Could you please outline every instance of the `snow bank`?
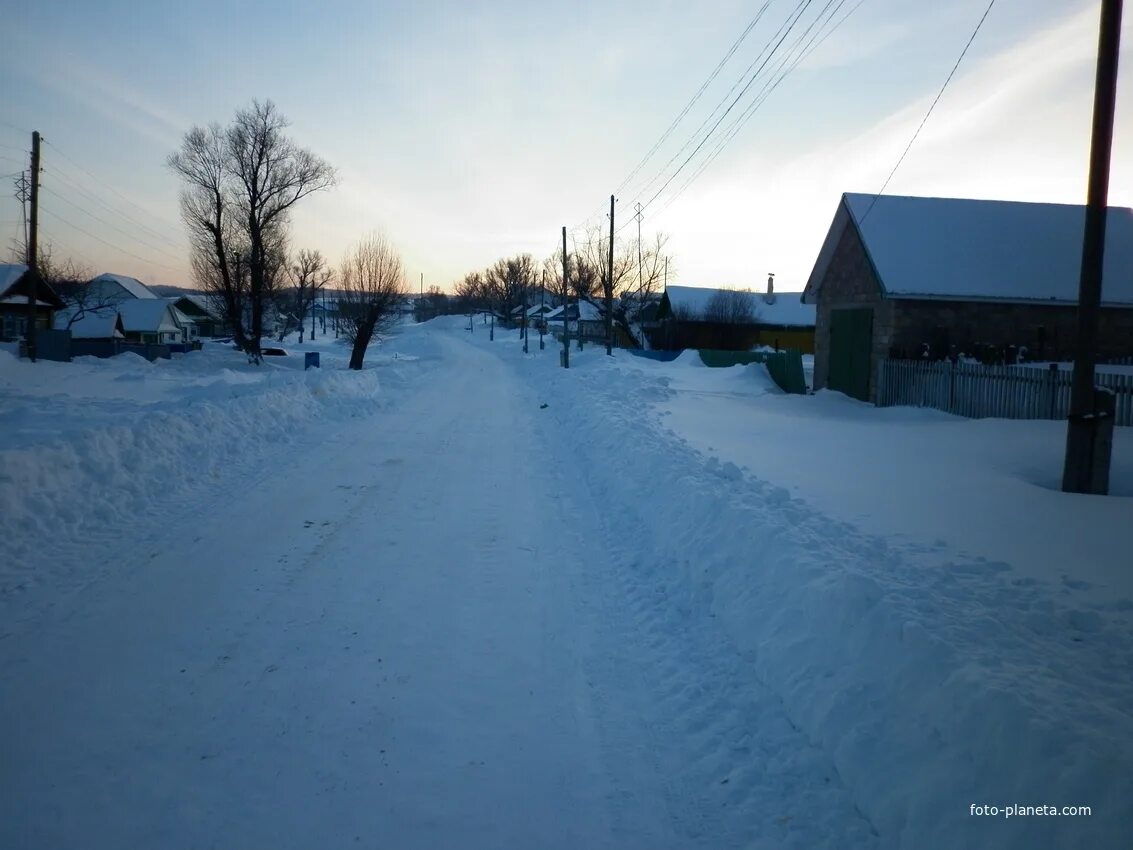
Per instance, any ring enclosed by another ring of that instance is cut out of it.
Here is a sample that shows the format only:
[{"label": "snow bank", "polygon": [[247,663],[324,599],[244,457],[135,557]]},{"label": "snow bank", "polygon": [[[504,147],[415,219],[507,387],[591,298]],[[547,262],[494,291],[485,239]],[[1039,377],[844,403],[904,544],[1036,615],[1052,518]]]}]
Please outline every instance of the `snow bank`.
[{"label": "snow bank", "polygon": [[[1115,846],[1128,832],[1128,801],[1133,793],[1133,600],[1083,601],[1073,579],[1055,583],[1036,580],[980,556],[956,556],[941,542],[942,563],[916,558],[889,538],[826,516],[775,483],[694,448],[660,424],[666,419],[650,412],[660,399],[674,395],[675,376],[692,370],[646,368],[593,354],[572,355],[571,370],[556,369],[549,358],[527,358],[522,365],[547,399],[566,455],[576,458],[601,504],[609,505],[600,534],[607,549],[625,552],[622,567],[665,600],[657,614],[673,621],[716,620],[750,664],[750,673],[779,694],[794,723],[827,752],[885,847],[1022,846]],[[1091,805],[1092,817],[981,818],[969,815],[971,805]],[[807,464],[807,444],[800,440],[792,462]],[[752,428],[747,441],[759,455],[759,433]],[[701,370],[710,382],[732,370]],[[861,405],[859,417],[887,414]],[[760,403],[753,387],[746,404]]]},{"label": "snow bank", "polygon": [[[250,367],[242,355],[220,346],[167,361],[148,362],[132,353],[109,359],[81,358],[71,363],[27,363],[0,351],[0,420],[9,439],[0,453],[0,531],[8,548],[0,572],[0,603],[39,584],[63,586],[81,581],[95,544],[138,523],[160,523],[170,500],[200,493],[233,470],[251,485],[260,470],[292,440],[329,420],[358,416],[382,404],[378,368],[349,372],[332,355],[329,368],[302,371],[302,356]],[[191,528],[170,529],[169,545],[183,545],[191,539]],[[52,540],[50,552],[42,544]]]}]

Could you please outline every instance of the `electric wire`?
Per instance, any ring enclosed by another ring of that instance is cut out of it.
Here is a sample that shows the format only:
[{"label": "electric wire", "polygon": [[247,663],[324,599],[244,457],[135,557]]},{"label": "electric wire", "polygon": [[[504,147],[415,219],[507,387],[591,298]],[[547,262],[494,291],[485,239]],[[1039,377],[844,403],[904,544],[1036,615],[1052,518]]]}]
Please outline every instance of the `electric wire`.
[{"label": "electric wire", "polygon": [[880,189],[872,198],[869,206],[859,222],[859,227],[867,219],[878,199],[885,190],[922,130],[948,86],[996,1],[990,0],[981,17],[938,93],[893,168],[889,173]]},{"label": "electric wire", "polygon": [[[133,240],[137,238],[136,234],[122,229],[116,225],[80,206],[73,201],[56,192],[48,186],[40,186],[42,191],[56,198],[86,216],[115,231],[128,239]],[[146,244],[146,248],[161,254],[175,262],[179,262],[181,258],[168,252],[161,248]]]},{"label": "electric wire", "polygon": [[40,212],[52,217],[67,226],[113,249],[136,259],[144,263],[176,273],[181,273],[178,269],[143,257],[121,246],[107,240],[74,223],[50,209],[41,206]]}]

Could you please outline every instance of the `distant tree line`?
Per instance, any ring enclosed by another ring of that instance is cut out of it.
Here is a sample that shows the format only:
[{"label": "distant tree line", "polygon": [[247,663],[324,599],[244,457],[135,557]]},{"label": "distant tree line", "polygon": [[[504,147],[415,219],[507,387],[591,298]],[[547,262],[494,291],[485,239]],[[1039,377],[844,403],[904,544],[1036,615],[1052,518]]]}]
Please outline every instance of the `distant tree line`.
[{"label": "distant tree line", "polygon": [[642,321],[648,307],[656,302],[665,281],[667,236],[656,234],[649,243],[615,239],[612,274],[609,261],[609,235],[597,225],[574,240],[568,251],[565,274],[561,247],[539,262],[529,252],[502,258],[485,269],[468,273],[456,283],[451,297],[435,289],[418,302],[418,320],[445,313],[489,313],[504,321],[509,320],[515,308],[520,305],[533,306],[542,298],[554,307],[575,300],[589,301],[599,307],[608,318],[607,341],[610,347],[616,330],[638,347],[643,344]]}]

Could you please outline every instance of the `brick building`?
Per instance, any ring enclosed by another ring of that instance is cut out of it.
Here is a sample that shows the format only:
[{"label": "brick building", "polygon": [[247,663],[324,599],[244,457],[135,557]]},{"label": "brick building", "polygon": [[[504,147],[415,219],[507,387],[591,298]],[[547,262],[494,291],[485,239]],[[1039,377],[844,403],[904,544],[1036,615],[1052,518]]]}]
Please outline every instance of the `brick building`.
[{"label": "brick building", "polygon": [[[1074,205],[843,194],[802,298],[817,307],[814,386],[836,389],[863,400],[875,400],[877,367],[883,358],[940,358],[962,355],[1012,359],[1068,360],[1073,358],[1085,207]],[[1097,353],[1102,360],[1133,355],[1133,209],[1109,208]]]}]

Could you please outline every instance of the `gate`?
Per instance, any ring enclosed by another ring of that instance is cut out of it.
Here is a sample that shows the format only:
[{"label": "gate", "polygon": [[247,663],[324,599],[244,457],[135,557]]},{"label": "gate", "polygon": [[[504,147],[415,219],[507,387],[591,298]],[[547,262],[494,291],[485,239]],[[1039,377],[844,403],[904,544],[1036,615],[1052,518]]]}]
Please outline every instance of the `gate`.
[{"label": "gate", "polygon": [[867,402],[870,395],[870,364],[872,345],[872,332],[873,310],[869,308],[835,309],[831,311],[829,368],[827,383],[828,387]]}]

